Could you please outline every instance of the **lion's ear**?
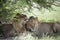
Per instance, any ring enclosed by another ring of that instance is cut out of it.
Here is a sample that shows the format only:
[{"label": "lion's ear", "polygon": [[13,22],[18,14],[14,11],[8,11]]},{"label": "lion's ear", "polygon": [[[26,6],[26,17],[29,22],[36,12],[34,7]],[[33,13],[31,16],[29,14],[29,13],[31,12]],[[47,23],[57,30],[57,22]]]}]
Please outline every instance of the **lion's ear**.
[{"label": "lion's ear", "polygon": [[28,19],[30,19],[34,18],[34,16],[32,16]]}]

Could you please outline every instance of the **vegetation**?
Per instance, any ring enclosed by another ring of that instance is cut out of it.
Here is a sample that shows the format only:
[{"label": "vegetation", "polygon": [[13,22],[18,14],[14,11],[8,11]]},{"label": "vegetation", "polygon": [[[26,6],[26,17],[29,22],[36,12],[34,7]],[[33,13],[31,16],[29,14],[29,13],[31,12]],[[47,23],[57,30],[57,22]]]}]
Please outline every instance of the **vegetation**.
[{"label": "vegetation", "polygon": [[[32,34],[27,34],[29,35],[24,35],[17,37],[14,38],[14,40],[56,40],[55,37],[51,37],[47,36],[46,37],[42,36],[42,38],[34,37],[30,35]],[[58,39],[58,38],[57,37],[57,39]]]},{"label": "vegetation", "polygon": [[[52,5],[56,6],[60,6],[60,2],[59,4],[60,1],[58,0],[0,0],[0,21],[3,20],[3,21],[7,19],[11,19],[11,21],[16,14],[17,13],[21,13],[25,12],[23,13],[28,12],[26,11],[31,12],[32,9],[35,8],[39,9],[39,10],[43,8],[47,9],[51,9],[52,11],[52,8],[53,10]],[[27,14],[28,13],[26,13],[26,14]],[[30,13],[30,14],[31,14],[32,13]]]}]

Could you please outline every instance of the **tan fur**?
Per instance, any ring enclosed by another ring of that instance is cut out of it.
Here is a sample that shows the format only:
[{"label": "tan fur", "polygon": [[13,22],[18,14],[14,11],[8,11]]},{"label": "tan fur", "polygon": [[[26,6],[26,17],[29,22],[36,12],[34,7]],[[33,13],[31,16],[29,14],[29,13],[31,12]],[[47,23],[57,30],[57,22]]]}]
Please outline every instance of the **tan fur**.
[{"label": "tan fur", "polygon": [[25,31],[24,25],[25,27],[25,21],[27,17],[25,16],[27,15],[19,14],[17,15],[16,15],[15,19],[16,17],[17,21],[13,21],[13,26],[17,33],[20,33]]}]

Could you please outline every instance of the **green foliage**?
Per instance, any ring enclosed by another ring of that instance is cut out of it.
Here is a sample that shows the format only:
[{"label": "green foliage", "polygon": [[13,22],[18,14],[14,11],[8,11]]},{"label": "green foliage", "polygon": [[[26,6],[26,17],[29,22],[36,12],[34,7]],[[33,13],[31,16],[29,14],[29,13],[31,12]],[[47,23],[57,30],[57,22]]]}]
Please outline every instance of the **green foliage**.
[{"label": "green foliage", "polygon": [[[60,4],[60,3],[56,3],[55,4],[56,0],[48,0],[49,1],[45,0],[0,0],[0,19],[3,19],[1,20],[6,19],[12,19],[16,14],[17,13],[21,13],[26,11],[30,11],[29,12],[33,9],[32,8],[42,9],[40,8],[46,8],[47,9],[52,8],[52,5]],[[24,9],[27,8],[26,10]],[[57,0],[58,1],[60,0]],[[35,5],[36,5],[36,6],[35,7]]]}]

